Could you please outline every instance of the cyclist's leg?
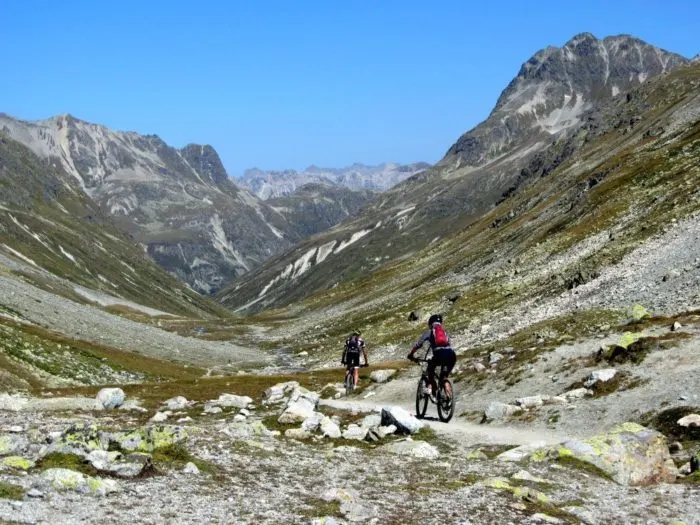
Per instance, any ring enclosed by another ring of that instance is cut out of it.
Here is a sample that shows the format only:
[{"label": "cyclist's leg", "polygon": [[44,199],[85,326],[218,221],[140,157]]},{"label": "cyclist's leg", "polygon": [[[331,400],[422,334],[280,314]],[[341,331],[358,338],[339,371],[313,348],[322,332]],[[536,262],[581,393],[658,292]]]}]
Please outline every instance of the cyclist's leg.
[{"label": "cyclist's leg", "polygon": [[432,395],[436,394],[435,371],[436,365],[438,364],[436,361],[436,356],[432,356],[434,357],[428,362],[427,367],[428,381],[428,385],[431,390]]},{"label": "cyclist's leg", "polygon": [[357,355],[351,354],[349,361],[349,367],[351,367],[351,372],[354,376],[354,384],[357,385],[359,378],[359,352]]},{"label": "cyclist's leg", "polygon": [[456,363],[456,355],[453,349],[449,348],[445,348],[440,351],[441,357],[440,384],[444,384],[446,393],[449,398],[452,394],[449,383],[444,383],[449,376]]}]

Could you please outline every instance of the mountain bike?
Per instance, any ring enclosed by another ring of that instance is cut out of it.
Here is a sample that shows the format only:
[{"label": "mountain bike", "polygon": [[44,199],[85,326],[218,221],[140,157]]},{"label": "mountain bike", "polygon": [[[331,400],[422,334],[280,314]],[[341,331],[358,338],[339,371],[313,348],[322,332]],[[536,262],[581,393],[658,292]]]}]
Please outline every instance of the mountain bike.
[{"label": "mountain bike", "polygon": [[346,396],[349,396],[351,392],[355,389],[356,385],[355,380],[355,376],[354,371],[359,368],[363,368],[367,366],[367,364],[362,365],[358,365],[352,366],[346,368],[346,374],[344,383],[345,385],[345,392]]},{"label": "mountain bike", "polygon": [[[434,403],[437,405],[438,419],[445,423],[450,421],[454,414],[455,407],[454,396],[454,388],[451,381],[447,378],[441,379],[441,370],[436,369],[435,374],[439,375],[438,382],[440,383]],[[427,393],[429,382],[427,369],[430,361],[427,357],[427,352],[425,357],[413,359],[416,363],[421,363],[422,373],[418,383],[416,394],[416,418],[421,419],[425,416],[427,409],[428,401],[434,402]],[[448,395],[445,387],[449,383],[449,391],[452,395]]]}]

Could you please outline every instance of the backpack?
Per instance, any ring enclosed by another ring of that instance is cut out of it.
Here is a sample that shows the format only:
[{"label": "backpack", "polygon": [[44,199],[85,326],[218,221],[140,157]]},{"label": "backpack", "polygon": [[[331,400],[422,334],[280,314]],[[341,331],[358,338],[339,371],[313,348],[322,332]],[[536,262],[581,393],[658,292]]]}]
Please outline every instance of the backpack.
[{"label": "backpack", "polygon": [[346,351],[352,353],[359,353],[360,349],[359,338],[356,336],[352,336],[347,339],[346,344]]},{"label": "backpack", "polygon": [[449,345],[449,339],[447,334],[441,324],[436,322],[433,325],[431,329],[431,336],[433,343],[435,347],[445,347]]}]

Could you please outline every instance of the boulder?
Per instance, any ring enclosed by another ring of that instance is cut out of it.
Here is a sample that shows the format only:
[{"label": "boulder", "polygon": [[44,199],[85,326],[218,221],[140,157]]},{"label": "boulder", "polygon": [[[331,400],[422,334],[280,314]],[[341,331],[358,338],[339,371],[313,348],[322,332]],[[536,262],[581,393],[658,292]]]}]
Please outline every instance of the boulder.
[{"label": "boulder", "polygon": [[10,456],[18,454],[26,450],[28,443],[27,439],[23,436],[15,434],[7,434],[5,435],[0,435],[0,457],[5,456]]},{"label": "boulder", "polygon": [[483,363],[479,362],[474,362],[470,367],[471,370],[478,373],[482,372],[486,370],[486,366]]},{"label": "boulder", "polygon": [[678,321],[674,322],[672,326],[671,325],[671,330],[675,332],[676,331],[680,330],[682,327],[682,326]]},{"label": "boulder", "polygon": [[288,402],[283,412],[278,419],[278,423],[288,424],[302,422],[313,415],[319,400],[319,394],[303,389],[297,387],[292,393]]},{"label": "boulder", "polygon": [[616,482],[623,485],[647,485],[663,482],[672,482],[676,479],[678,472],[669,453],[667,440],[663,434],[634,423],[625,423],[612,429],[609,433],[582,440],[571,440],[549,450],[545,457],[564,460],[571,459],[590,464],[605,473]]},{"label": "boulder", "polygon": [[157,412],[151,417],[150,421],[158,423],[166,421],[171,413],[170,411],[166,411],[162,412]]},{"label": "boulder", "polygon": [[234,422],[245,422],[247,419],[245,415],[238,413],[240,414],[236,414],[233,418]]},{"label": "boulder", "polygon": [[99,472],[122,478],[133,478],[141,476],[153,471],[153,466],[150,454],[138,453],[124,455],[119,452],[113,451],[96,450],[90,453],[87,457],[87,461]]},{"label": "boulder", "polygon": [[584,383],[584,387],[590,388],[600,382],[604,383],[609,381],[615,377],[617,373],[617,370],[613,368],[604,369],[592,371]]},{"label": "boulder", "polygon": [[502,360],[504,356],[498,352],[494,352],[489,354],[489,365],[492,366],[496,365],[498,362]]},{"label": "boulder", "polygon": [[190,474],[195,475],[199,474],[200,472],[199,468],[193,463],[191,462],[187,462],[182,472],[186,474]]},{"label": "boulder", "polygon": [[516,399],[516,404],[524,409],[536,408],[540,407],[544,405],[544,401],[543,396],[539,395],[534,396],[529,396]]},{"label": "boulder", "polygon": [[324,417],[320,424],[320,429],[324,437],[328,437],[334,439],[340,438],[342,434],[340,428],[338,424],[328,417]]},{"label": "boulder", "polygon": [[253,402],[252,398],[245,396],[241,396],[225,393],[220,395],[218,399],[213,401],[208,402],[210,405],[224,407],[231,407],[241,409],[246,407]]},{"label": "boulder", "polygon": [[63,468],[53,468],[43,471],[40,478],[42,484],[59,491],[71,491],[102,496],[112,493],[117,492],[121,490],[117,481],[110,479],[103,479],[91,477],[78,472]]},{"label": "boulder", "polygon": [[370,377],[371,381],[378,383],[384,383],[397,372],[393,369],[386,369],[384,370],[376,370],[370,373]]},{"label": "boulder", "polygon": [[382,418],[379,413],[373,413],[364,417],[359,425],[363,428],[368,428],[377,427],[381,425]]},{"label": "boulder", "polygon": [[203,414],[218,414],[223,412],[223,410],[221,407],[207,404],[206,403],[203,412]]},{"label": "boulder", "polygon": [[394,425],[397,430],[396,432],[400,434],[412,434],[424,427],[424,423],[416,418],[403,408],[396,406],[382,408],[381,415],[381,425],[384,426]]},{"label": "boulder", "polygon": [[184,442],[188,436],[187,432],[183,427],[171,425],[154,425],[141,428],[132,431],[116,432],[109,435],[109,447],[113,449],[116,448],[125,452],[145,452],[149,453],[161,448],[164,448],[179,443]]},{"label": "boulder", "polygon": [[85,457],[91,452],[95,450],[108,449],[109,436],[105,433],[99,430],[97,426],[93,424],[81,423],[75,423],[62,432],[49,446],[47,452],[56,452],[79,455]]},{"label": "boulder", "polygon": [[334,501],[340,504],[340,511],[348,522],[352,522],[365,523],[372,519],[376,513],[373,509],[364,506],[359,503],[360,498],[359,493],[352,489],[338,488],[331,488],[322,494],[321,497],[324,501],[330,502]]},{"label": "boulder", "polygon": [[34,467],[35,463],[31,460],[18,456],[8,456],[1,459],[0,461],[0,465],[11,469],[23,471],[27,471]]},{"label": "boulder", "polygon": [[284,435],[288,438],[293,439],[297,439],[301,440],[311,438],[311,433],[303,428],[293,428],[291,429],[286,429]]},{"label": "boulder", "polygon": [[696,414],[689,414],[684,417],[680,418],[677,422],[678,425],[686,428],[693,427],[700,427],[700,415]]},{"label": "boulder", "polygon": [[315,432],[320,426],[325,416],[318,412],[313,412],[309,417],[304,420],[301,427],[309,432]]},{"label": "boulder", "polygon": [[295,381],[288,381],[290,382],[279,383],[265,390],[264,395],[265,400],[265,404],[269,404],[278,402],[282,401],[285,396],[293,391],[294,389],[299,387],[299,383]]},{"label": "boulder", "polygon": [[642,333],[625,332],[619,339],[617,343],[617,346],[627,349],[629,346],[644,336]]},{"label": "boulder", "polygon": [[439,452],[434,446],[424,441],[418,440],[415,441],[408,437],[407,439],[393,442],[383,446],[381,448],[393,454],[408,456],[424,459],[433,459],[439,457]]},{"label": "boulder", "polygon": [[592,396],[593,392],[586,388],[580,388],[568,391],[560,395],[567,401],[570,402],[579,399],[581,399],[587,396]]},{"label": "boulder", "polygon": [[163,404],[167,409],[173,411],[177,410],[181,410],[187,407],[190,402],[183,396],[176,396],[165,401]]},{"label": "boulder", "polygon": [[506,462],[519,462],[531,456],[536,451],[540,450],[547,445],[545,442],[538,442],[519,446],[508,450],[496,456],[495,460]]},{"label": "boulder", "polygon": [[496,401],[492,401],[488,406],[484,413],[483,421],[487,422],[504,420],[505,418],[509,417],[522,410],[520,407]]},{"label": "boulder", "polygon": [[387,436],[393,434],[397,431],[397,427],[394,425],[391,425],[387,426],[378,426],[375,431],[376,435],[380,438],[378,439],[383,439]]},{"label": "boulder", "polygon": [[122,389],[118,388],[103,388],[97,393],[95,400],[96,408],[101,409],[112,409],[120,407],[125,402],[125,395]]},{"label": "boulder", "polygon": [[347,429],[342,432],[342,437],[347,440],[364,440],[368,432],[368,428],[363,428],[359,426],[354,424],[350,424]]}]

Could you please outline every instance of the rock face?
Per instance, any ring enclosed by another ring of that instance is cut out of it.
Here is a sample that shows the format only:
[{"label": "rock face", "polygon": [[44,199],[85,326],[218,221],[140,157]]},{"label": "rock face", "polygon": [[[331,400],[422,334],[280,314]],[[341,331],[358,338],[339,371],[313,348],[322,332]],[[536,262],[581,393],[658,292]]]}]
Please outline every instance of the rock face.
[{"label": "rock face", "polygon": [[123,231],[145,247],[152,258],[163,268],[201,293],[213,293],[226,281],[245,272],[272,254],[298,240],[288,236],[286,219],[248,191],[240,188],[229,178],[216,152],[211,146],[191,144],[181,149],[170,147],[157,136],[115,131],[65,115],[38,122],[24,122],[0,114],[0,127],[7,135],[28,147],[42,159],[48,160],[63,168],[104,213],[113,217]]},{"label": "rock face", "polygon": [[607,434],[596,436],[586,440],[572,440],[550,450],[549,456],[559,459],[572,459],[590,464],[604,472],[621,485],[647,485],[663,482],[673,482],[677,476],[677,470],[669,453],[667,439],[660,433],[633,423],[625,423],[614,428]]}]

